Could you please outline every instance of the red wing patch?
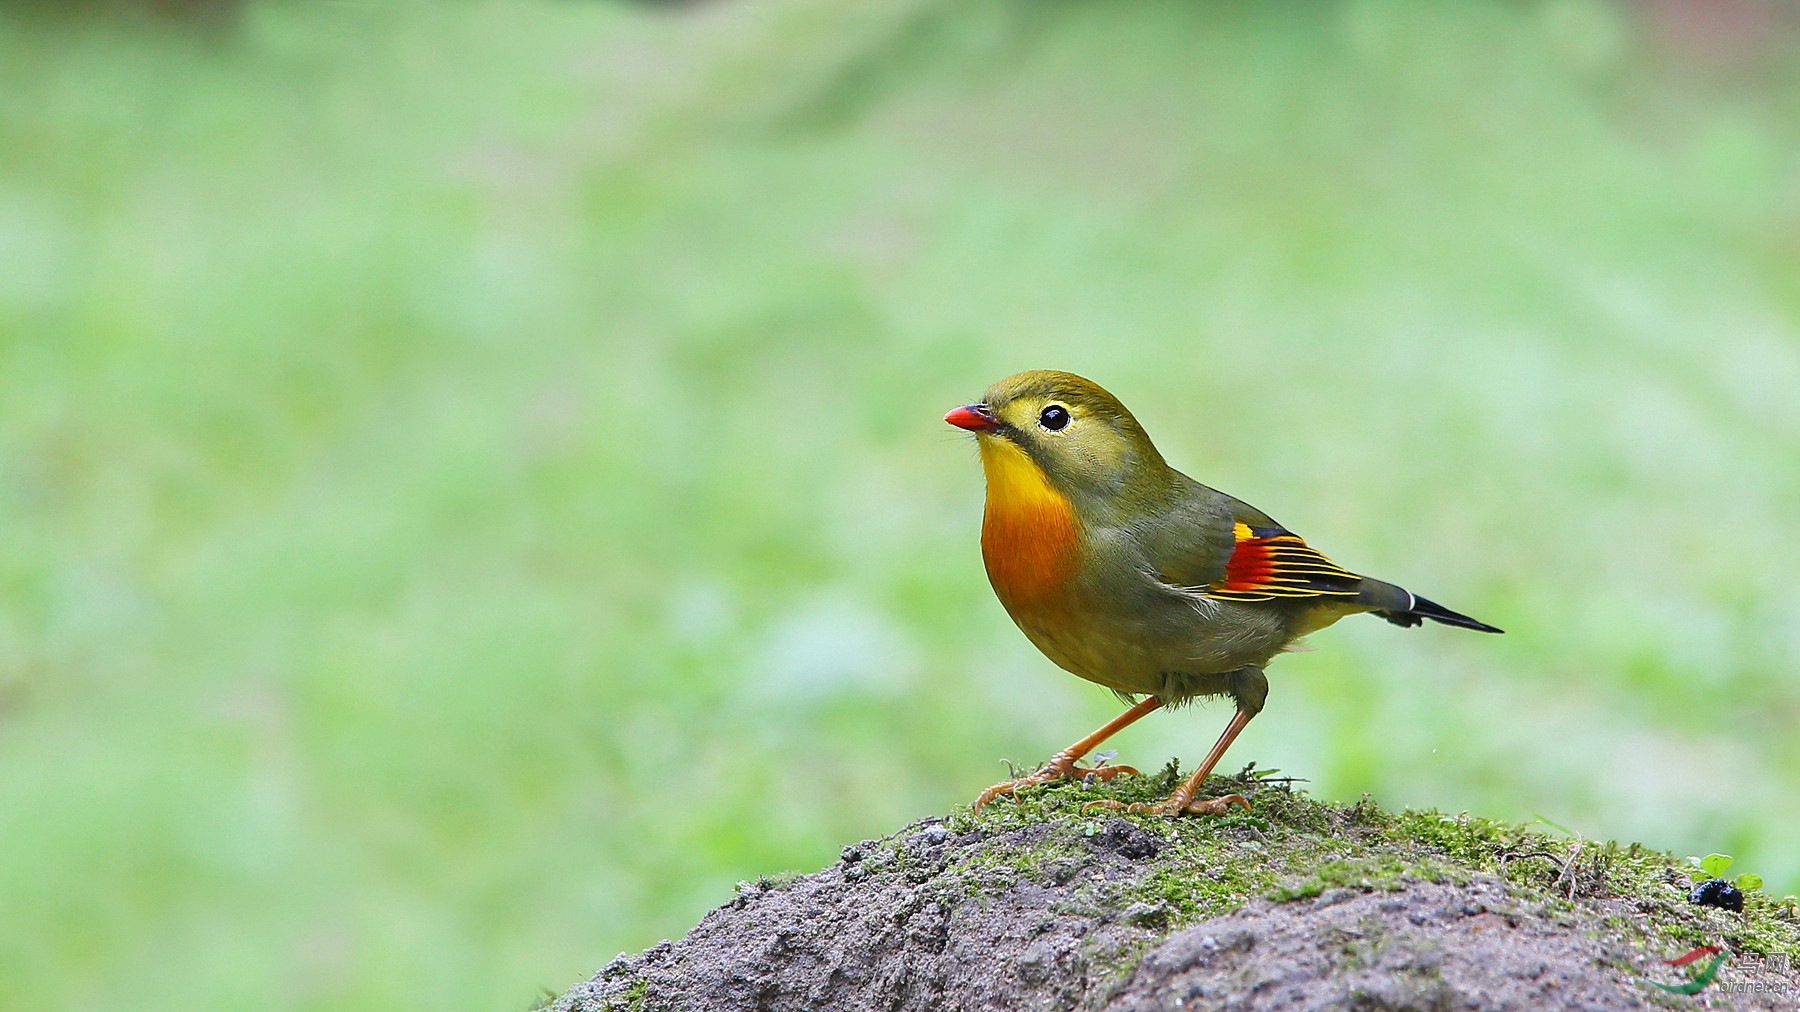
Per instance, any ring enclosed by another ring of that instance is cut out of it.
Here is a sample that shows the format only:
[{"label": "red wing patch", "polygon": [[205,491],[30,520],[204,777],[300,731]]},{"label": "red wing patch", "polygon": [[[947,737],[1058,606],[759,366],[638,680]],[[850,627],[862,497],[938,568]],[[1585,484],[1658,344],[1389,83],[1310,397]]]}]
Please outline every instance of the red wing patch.
[{"label": "red wing patch", "polygon": [[1300,537],[1277,527],[1251,527],[1240,522],[1235,525],[1236,545],[1223,577],[1206,588],[1206,595],[1216,599],[1246,601],[1328,596],[1357,596],[1362,578],[1345,570],[1306,544]]}]

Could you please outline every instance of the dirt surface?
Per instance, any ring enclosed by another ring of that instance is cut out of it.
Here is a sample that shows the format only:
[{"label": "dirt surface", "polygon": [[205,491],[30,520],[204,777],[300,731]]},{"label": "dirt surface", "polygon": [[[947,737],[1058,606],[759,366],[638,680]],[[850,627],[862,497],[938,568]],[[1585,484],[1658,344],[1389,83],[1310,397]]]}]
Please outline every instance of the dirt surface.
[{"label": "dirt surface", "polygon": [[[743,885],[734,899],[709,913],[684,939],[618,958],[553,1003],[558,1012],[733,1010],[788,1012],[954,1009],[1176,1010],[1429,1010],[1718,1008],[1795,1010],[1800,984],[1782,963],[1800,948],[1800,915],[1776,902],[1748,915],[1688,906],[1679,865],[1666,855],[1614,848],[1584,865],[1587,843],[1548,842],[1493,823],[1476,823],[1460,837],[1430,835],[1455,821],[1435,813],[1386,815],[1366,806],[1334,809],[1279,791],[1259,799],[1264,815],[1232,821],[1093,818],[1069,802],[990,819],[924,820],[889,838],[846,847],[840,862],[816,874]],[[1642,981],[1685,984],[1701,964],[1679,969],[1661,962],[1703,939],[1725,944],[1733,956],[1702,997],[1672,996]]]},{"label": "dirt surface", "polygon": [[1309,903],[1259,904],[1177,933],[1146,956],[1120,994],[1105,1007],[1118,1012],[1225,1007],[1244,1010],[1363,1009],[1628,1009],[1649,1007],[1643,991],[1615,968],[1635,962],[1636,954],[1520,909],[1496,881],[1462,887],[1421,883],[1393,893],[1365,894],[1337,889]]}]

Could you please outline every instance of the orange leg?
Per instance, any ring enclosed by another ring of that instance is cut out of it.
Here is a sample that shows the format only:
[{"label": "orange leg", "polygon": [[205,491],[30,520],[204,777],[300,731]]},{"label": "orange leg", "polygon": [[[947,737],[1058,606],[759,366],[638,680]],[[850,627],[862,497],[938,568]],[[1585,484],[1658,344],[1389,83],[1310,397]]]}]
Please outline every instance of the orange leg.
[{"label": "orange leg", "polygon": [[1155,804],[1135,803],[1127,804],[1111,799],[1088,803],[1084,808],[1098,807],[1137,813],[1176,815],[1184,813],[1217,815],[1225,813],[1231,804],[1238,804],[1247,809],[1252,808],[1244,796],[1235,793],[1212,799],[1195,800],[1195,795],[1235,738],[1254,716],[1256,712],[1240,707],[1199,768],[1166,800]]},{"label": "orange leg", "polygon": [[983,791],[973,803],[976,814],[989,802],[1000,795],[1012,793],[1021,787],[1049,782],[1060,779],[1091,775],[1107,780],[1122,773],[1139,774],[1137,770],[1128,766],[1105,766],[1089,769],[1077,769],[1075,763],[1114,734],[1162,705],[1160,698],[1149,696],[1091,734],[1053,756],[1046,765],[1028,776],[994,785]]}]

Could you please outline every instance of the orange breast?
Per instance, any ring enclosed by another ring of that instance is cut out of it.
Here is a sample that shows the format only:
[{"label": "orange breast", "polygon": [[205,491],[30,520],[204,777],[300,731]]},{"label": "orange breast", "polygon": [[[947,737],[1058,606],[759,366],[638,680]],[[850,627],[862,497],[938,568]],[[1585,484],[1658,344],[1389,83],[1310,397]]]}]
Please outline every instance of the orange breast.
[{"label": "orange breast", "polygon": [[998,596],[1009,611],[1037,610],[1060,602],[1068,580],[1079,564],[1080,530],[1069,501],[1048,484],[1041,470],[1020,448],[1000,437],[983,435],[979,441],[988,488],[981,543],[987,572]]}]

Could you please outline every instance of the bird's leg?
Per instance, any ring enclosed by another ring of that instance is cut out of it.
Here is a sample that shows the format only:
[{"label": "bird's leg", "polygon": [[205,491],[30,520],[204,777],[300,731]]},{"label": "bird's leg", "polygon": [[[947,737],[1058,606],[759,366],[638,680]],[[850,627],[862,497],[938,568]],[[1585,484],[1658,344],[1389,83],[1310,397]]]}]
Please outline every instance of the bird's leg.
[{"label": "bird's leg", "polygon": [[1185,813],[1216,815],[1225,813],[1231,804],[1240,804],[1248,810],[1251,806],[1243,795],[1233,793],[1218,798],[1195,800],[1195,795],[1233,740],[1255,714],[1240,708],[1234,716],[1199,768],[1164,801],[1155,804],[1139,803],[1128,804],[1111,799],[1092,802],[1083,807],[1100,807],[1137,813],[1176,815]]},{"label": "bird's leg", "polygon": [[1221,815],[1234,803],[1250,809],[1250,803],[1243,795],[1234,793],[1217,798],[1196,800],[1195,796],[1236,737],[1260,710],[1267,693],[1267,682],[1259,668],[1247,668],[1233,673],[1232,693],[1238,704],[1237,711],[1201,764],[1165,801],[1157,803],[1124,803],[1111,799],[1091,802],[1083,808],[1098,807],[1135,813],[1170,815],[1189,814]]},{"label": "bird's leg", "polygon": [[975,813],[996,797],[1014,792],[1019,788],[1066,778],[1091,775],[1103,780],[1125,773],[1136,775],[1140,771],[1125,765],[1104,766],[1078,770],[1075,763],[1114,734],[1163,704],[1157,696],[1149,696],[1089,735],[1054,755],[1048,763],[1032,774],[991,786],[982,792],[973,804]]}]

